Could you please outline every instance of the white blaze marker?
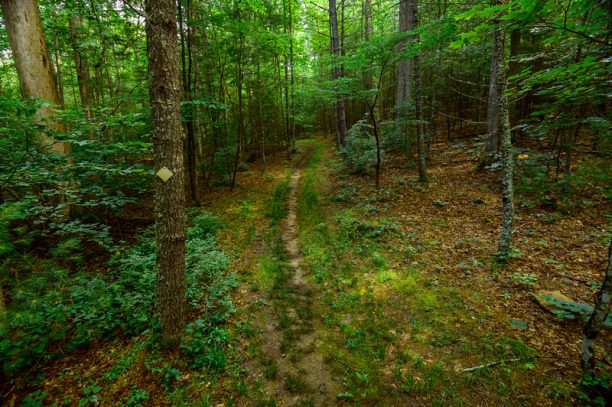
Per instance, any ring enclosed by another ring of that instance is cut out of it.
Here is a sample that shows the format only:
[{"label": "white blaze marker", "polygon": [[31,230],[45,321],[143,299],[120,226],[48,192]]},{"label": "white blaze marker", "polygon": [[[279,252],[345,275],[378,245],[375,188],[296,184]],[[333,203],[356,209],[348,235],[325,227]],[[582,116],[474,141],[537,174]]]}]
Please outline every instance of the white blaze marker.
[{"label": "white blaze marker", "polygon": [[156,174],[162,181],[167,182],[174,174],[172,171],[165,166],[161,167]]}]

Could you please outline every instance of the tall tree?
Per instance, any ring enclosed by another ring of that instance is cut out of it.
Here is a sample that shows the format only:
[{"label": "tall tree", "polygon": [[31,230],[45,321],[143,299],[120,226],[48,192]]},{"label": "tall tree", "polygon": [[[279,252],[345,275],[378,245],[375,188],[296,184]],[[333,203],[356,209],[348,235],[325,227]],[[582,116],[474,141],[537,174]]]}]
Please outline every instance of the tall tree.
[{"label": "tall tree", "polygon": [[[19,80],[21,96],[25,98],[39,98],[51,104],[42,107],[36,112],[42,120],[48,118],[56,107],[61,103],[54,78],[52,67],[42,28],[40,14],[36,0],[2,0],[1,3],[5,24],[14,58]],[[69,149],[66,143],[56,143],[53,137],[43,134],[39,134],[41,144],[59,153],[66,153]],[[58,125],[48,121],[47,125],[59,129]]]},{"label": "tall tree", "polygon": [[177,31],[176,8],[174,0],[146,0],[145,5],[147,20],[146,28],[150,101],[151,102],[155,168],[157,172],[155,213],[156,225],[157,280],[156,293],[156,310],[161,326],[163,344],[172,347],[177,345],[185,322],[185,278],[186,274],[185,255],[185,192],[184,188],[185,172],[183,164],[183,145],[180,106],[179,56]]},{"label": "tall tree", "polygon": [[[336,4],[336,0],[329,0],[329,15],[330,23],[331,45],[331,51],[333,59],[333,65],[332,69],[333,73],[333,77],[336,82],[341,78],[342,74],[339,62],[340,51],[337,14]],[[346,130],[346,121],[344,104],[344,100],[339,88],[339,84],[337,82],[335,86],[336,94],[336,120],[337,132],[340,143],[343,147],[347,145]]]},{"label": "tall tree", "polygon": [[[372,17],[372,7],[371,0],[363,0],[362,6],[363,24],[363,38],[365,42],[371,41],[373,32]],[[364,89],[369,90],[372,88],[372,75],[370,67],[366,67],[363,74],[363,79]]]},{"label": "tall tree", "polygon": [[[425,140],[423,131],[422,130],[423,126],[421,122],[422,117],[421,112],[421,78],[420,59],[418,53],[413,57],[414,91],[415,119],[415,126],[417,142],[418,158],[419,181],[423,182],[427,182],[426,161]],[[409,0],[409,15],[413,19],[410,25],[412,30],[415,30],[418,26],[418,0]],[[418,35],[415,35],[414,44],[418,44]]]},{"label": "tall tree", "polygon": [[294,43],[293,20],[293,9],[292,4],[293,0],[288,0],[288,14],[289,36],[289,62],[290,76],[291,102],[289,110],[291,113],[291,122],[290,137],[292,150],[295,150],[296,134],[295,107],[295,78],[294,55]]},{"label": "tall tree", "polygon": [[[192,31],[190,18],[191,10],[191,0],[186,0],[184,7],[181,0],[177,3],[179,30],[181,63],[181,76],[183,92],[183,100],[187,102],[191,102],[192,98],[193,88],[192,67],[193,63],[192,52]],[[188,184],[188,190],[191,201],[198,207],[201,203],[201,199],[199,191],[199,179],[197,169],[197,155],[196,138],[194,122],[194,110],[197,108],[191,103],[188,103],[185,120],[186,138],[186,149]]]},{"label": "tall tree", "polygon": [[[396,131],[400,134],[404,134],[406,129],[405,122],[408,117],[408,108],[410,101],[412,90],[412,73],[411,58],[405,57],[401,57],[397,65],[397,79],[396,88],[395,107]],[[411,15],[412,9],[410,6],[410,0],[400,0],[399,5],[399,17],[398,24],[400,33],[405,33],[413,30],[413,18]],[[409,160],[412,160],[412,140],[409,134],[405,134],[407,156]],[[406,51],[409,43],[405,37],[398,45],[398,50],[401,54]]]},{"label": "tall tree", "polygon": [[71,38],[78,84],[82,107],[88,116],[90,116],[90,97],[91,93],[90,86],[90,73],[89,66],[86,59],[82,54],[79,38],[79,31],[78,29],[82,23],[82,17],[78,15],[72,15],[69,19]]},{"label": "tall tree", "polygon": [[499,241],[497,256],[498,261],[502,263],[507,262],[510,251],[512,228],[514,214],[513,179],[513,164],[512,145],[509,118],[509,113],[508,98],[506,92],[507,85],[505,53],[505,31],[498,20],[494,27],[496,41],[494,41],[495,47],[493,52],[498,55],[497,62],[495,69],[497,94],[496,102],[498,122],[496,131],[500,138],[501,157],[502,169],[501,177],[502,187],[502,199],[503,211],[502,228]]},{"label": "tall tree", "polygon": [[[494,29],[493,34],[493,40],[491,54],[491,60],[489,82],[489,89],[487,107],[487,132],[486,136],[484,158],[480,164],[480,168],[492,164],[495,160],[500,146],[499,121],[499,112],[498,105],[500,89],[498,87],[498,67],[500,63],[500,59],[505,59],[505,55],[498,52],[500,48],[499,45],[500,41],[506,41],[500,37],[500,30]],[[499,0],[492,0],[492,6],[499,5]]]}]

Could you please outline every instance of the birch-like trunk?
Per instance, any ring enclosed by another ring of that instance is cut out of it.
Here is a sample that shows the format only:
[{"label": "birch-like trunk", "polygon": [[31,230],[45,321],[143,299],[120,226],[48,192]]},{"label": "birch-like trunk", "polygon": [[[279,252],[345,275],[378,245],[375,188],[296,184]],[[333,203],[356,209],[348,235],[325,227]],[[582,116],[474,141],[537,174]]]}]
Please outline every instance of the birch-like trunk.
[{"label": "birch-like trunk", "polygon": [[496,104],[497,108],[498,123],[497,132],[500,138],[502,173],[501,172],[503,213],[502,226],[498,248],[497,258],[499,262],[503,263],[507,262],[510,251],[512,227],[514,212],[513,187],[513,161],[511,135],[510,129],[508,99],[506,94],[507,80],[506,76],[505,47],[505,33],[503,29],[500,25],[496,24],[495,29],[495,36],[499,40],[495,41],[496,47],[495,51],[498,55],[495,76],[496,74],[497,102]]}]

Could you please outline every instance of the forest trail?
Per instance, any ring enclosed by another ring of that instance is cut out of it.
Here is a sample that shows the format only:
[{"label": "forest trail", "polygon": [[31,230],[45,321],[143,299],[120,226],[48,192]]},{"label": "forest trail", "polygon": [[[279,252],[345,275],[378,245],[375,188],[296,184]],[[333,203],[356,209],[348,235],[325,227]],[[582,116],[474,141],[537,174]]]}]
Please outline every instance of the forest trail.
[{"label": "forest trail", "polygon": [[[265,342],[262,350],[265,355],[263,367],[268,370],[277,368],[277,373],[271,374],[265,386],[267,395],[274,398],[278,406],[329,405],[334,403],[337,387],[330,369],[326,366],[324,353],[320,350],[321,341],[319,328],[320,321],[314,317],[317,301],[313,299],[315,291],[305,277],[301,264],[302,256],[299,246],[297,217],[300,199],[300,188],[304,168],[316,147],[312,145],[307,147],[295,165],[288,184],[287,195],[287,214],[280,224],[280,235],[284,251],[287,257],[285,278],[278,280],[282,284],[272,296],[273,307],[268,307],[260,319],[264,325],[260,328]],[[279,290],[284,294],[278,295]]]}]

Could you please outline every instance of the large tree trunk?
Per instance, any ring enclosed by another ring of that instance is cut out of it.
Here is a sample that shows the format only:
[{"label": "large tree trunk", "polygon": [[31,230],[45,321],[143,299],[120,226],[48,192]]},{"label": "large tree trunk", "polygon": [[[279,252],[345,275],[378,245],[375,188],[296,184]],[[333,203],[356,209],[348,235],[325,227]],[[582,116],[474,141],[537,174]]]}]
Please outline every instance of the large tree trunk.
[{"label": "large tree trunk", "polygon": [[[52,113],[54,108],[61,104],[53,74],[53,70],[43,32],[38,6],[35,0],[2,0],[1,4],[5,23],[19,79],[21,95],[25,98],[37,98],[49,102],[52,106],[42,106],[36,114],[43,120],[49,117]],[[56,143],[52,136],[44,134],[38,134],[40,143],[56,152],[65,153],[69,152],[69,145],[62,143]],[[61,131],[61,126],[47,121],[46,125]]]},{"label": "large tree trunk", "polygon": [[174,0],[146,0],[145,5],[147,20],[146,25],[150,99],[151,101],[155,170],[160,171],[164,166],[174,174],[164,182],[161,176],[156,178],[156,239],[157,267],[156,310],[161,326],[163,345],[173,347],[177,346],[184,326],[186,314],[185,285],[186,268],[185,263],[185,203],[182,129],[180,111],[179,57],[177,42],[176,6]]},{"label": "large tree trunk", "polygon": [[[333,65],[333,76],[336,81],[341,78],[342,73],[338,62],[338,58],[340,54],[338,29],[338,25],[336,5],[336,0],[329,0],[329,10],[331,33],[332,57],[334,58]],[[338,85],[336,85],[336,116],[338,136],[341,146],[347,146],[346,129],[346,122],[344,105],[344,101]]]},{"label": "large tree trunk", "polygon": [[512,227],[514,212],[513,189],[513,162],[512,147],[509,117],[508,101],[506,93],[507,81],[506,75],[505,48],[505,34],[503,28],[498,24],[495,25],[496,48],[494,52],[498,55],[496,69],[495,68],[497,95],[497,107],[498,125],[496,133],[500,135],[501,147],[502,172],[501,176],[502,186],[502,195],[503,213],[502,228],[499,241],[497,256],[498,261],[501,263],[507,262],[509,256],[510,250]]},{"label": "large tree trunk", "polygon": [[604,324],[609,314],[610,308],[610,302],[612,295],[612,239],[609,244],[608,259],[608,266],[601,289],[598,295],[594,309],[591,316],[584,326],[582,348],[582,356],[581,363],[585,372],[590,372],[595,368],[594,349],[594,344],[595,340],[604,326]]}]

